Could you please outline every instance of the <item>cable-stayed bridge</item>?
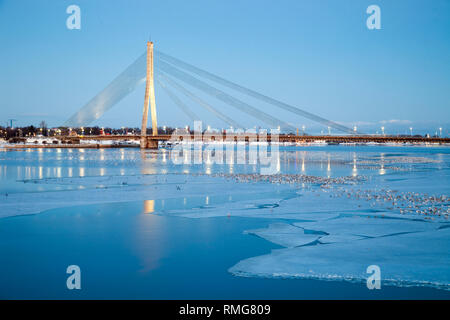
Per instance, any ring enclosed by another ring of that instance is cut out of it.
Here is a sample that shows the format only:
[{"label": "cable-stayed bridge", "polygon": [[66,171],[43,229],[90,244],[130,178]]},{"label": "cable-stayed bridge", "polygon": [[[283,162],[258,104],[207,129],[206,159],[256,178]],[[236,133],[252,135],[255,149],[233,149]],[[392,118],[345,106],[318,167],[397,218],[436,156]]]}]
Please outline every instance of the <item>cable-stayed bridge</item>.
[{"label": "cable-stayed bridge", "polygon": [[[302,117],[324,126],[328,129],[332,128],[342,133],[340,141],[367,141],[360,132],[320,116],[283,102],[233,82],[155,49],[153,42],[147,42],[147,52],[143,54],[114,79],[101,91],[63,124],[67,127],[84,127],[96,120],[134,90],[142,83],[146,84],[141,133],[141,148],[157,147],[157,140],[167,140],[168,136],[158,135],[157,114],[155,92],[155,81],[179,109],[183,113],[192,121],[202,120],[202,116],[214,116],[231,129],[245,129],[240,122],[243,118],[252,118],[270,128],[292,133],[297,132],[296,138],[292,138],[293,135],[286,135],[283,139],[293,140],[298,139],[306,140],[305,136],[298,136],[298,129],[292,124],[274,116],[282,110],[290,114]],[[239,95],[248,97],[272,107],[270,114],[217,87],[217,85],[224,87]],[[245,116],[231,118],[230,109],[224,110],[209,102],[195,93],[195,90],[234,109]],[[152,122],[152,135],[147,137],[147,127],[149,108]],[[192,110],[189,105],[201,106],[202,111],[200,115]],[[330,137],[331,142],[337,137]],[[375,141],[373,136],[370,141]]]}]

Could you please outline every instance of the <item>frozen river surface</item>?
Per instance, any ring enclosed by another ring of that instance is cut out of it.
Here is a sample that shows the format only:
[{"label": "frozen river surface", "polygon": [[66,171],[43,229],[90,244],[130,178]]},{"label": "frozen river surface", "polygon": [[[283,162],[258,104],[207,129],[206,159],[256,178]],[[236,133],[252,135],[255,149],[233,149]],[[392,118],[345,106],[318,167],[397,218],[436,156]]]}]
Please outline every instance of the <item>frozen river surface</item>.
[{"label": "frozen river surface", "polygon": [[[173,164],[167,150],[109,149],[101,150],[51,149],[0,150],[0,298],[151,298],[155,299],[238,298],[290,299],[303,298],[450,298],[450,226],[449,222],[450,172],[450,148],[428,147],[326,146],[322,147],[283,147],[277,160],[278,174],[261,176],[259,166],[251,164]],[[82,290],[68,290],[66,286],[66,267],[77,264],[82,269]],[[381,278],[381,290],[369,290],[366,285],[368,266],[378,266]]]}]

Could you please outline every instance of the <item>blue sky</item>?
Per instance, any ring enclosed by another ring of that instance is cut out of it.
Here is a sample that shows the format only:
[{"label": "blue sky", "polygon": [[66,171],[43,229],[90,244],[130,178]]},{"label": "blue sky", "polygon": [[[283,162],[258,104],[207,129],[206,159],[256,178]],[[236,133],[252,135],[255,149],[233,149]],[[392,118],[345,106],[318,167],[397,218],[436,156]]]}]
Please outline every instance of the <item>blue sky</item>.
[{"label": "blue sky", "polygon": [[[0,0],[0,120],[3,126],[8,118],[18,119],[17,125],[37,124],[43,119],[52,126],[60,125],[88,101],[143,52],[150,35],[158,49],[245,86],[329,119],[374,130],[383,124],[388,130],[402,132],[411,127],[424,128],[431,133],[441,125],[447,133],[450,116],[450,1],[443,0],[425,1],[402,0],[390,1],[371,0],[313,1],[265,1],[203,0],[181,1],[31,0]],[[104,126],[139,126],[145,88],[141,86],[95,123]],[[158,121],[160,125],[181,126],[189,121],[157,86]],[[81,9],[81,30],[67,30],[66,25],[66,7],[76,3]],[[381,7],[381,30],[368,30],[366,26],[366,9],[371,3]],[[258,108],[299,126],[309,122],[272,107],[254,104]],[[256,124],[228,106],[217,103],[218,107],[250,125]],[[205,121],[216,127],[225,127],[223,123],[204,113]]]}]

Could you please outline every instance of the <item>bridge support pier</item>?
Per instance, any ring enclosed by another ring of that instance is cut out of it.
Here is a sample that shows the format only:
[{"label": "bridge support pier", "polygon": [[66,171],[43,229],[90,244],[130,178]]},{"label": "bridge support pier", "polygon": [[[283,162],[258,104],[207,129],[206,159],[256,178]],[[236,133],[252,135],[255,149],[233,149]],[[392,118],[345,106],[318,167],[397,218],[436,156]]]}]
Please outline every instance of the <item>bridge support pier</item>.
[{"label": "bridge support pier", "polygon": [[141,139],[141,149],[158,149],[158,140],[145,138],[143,139]]}]

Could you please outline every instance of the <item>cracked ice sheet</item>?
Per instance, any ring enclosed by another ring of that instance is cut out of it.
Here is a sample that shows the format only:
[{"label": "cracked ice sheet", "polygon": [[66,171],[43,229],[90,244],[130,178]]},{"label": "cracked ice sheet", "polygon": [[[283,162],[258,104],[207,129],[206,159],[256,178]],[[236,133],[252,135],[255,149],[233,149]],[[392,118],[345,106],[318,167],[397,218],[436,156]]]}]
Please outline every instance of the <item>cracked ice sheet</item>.
[{"label": "cracked ice sheet", "polygon": [[[366,237],[379,237],[402,233],[408,233],[435,230],[439,228],[441,224],[432,222],[416,221],[386,218],[369,218],[354,216],[334,219],[318,222],[300,222],[292,223],[296,226],[308,230],[320,231],[325,232],[331,235]],[[323,239],[329,242],[331,238]]]},{"label": "cracked ice sheet", "polygon": [[381,282],[382,286],[386,284],[401,286],[427,286],[450,290],[450,228],[434,231],[400,235],[388,237],[373,238],[356,241],[273,250],[270,254],[251,258],[241,261],[228,270],[233,274],[239,276],[286,278],[311,278],[325,280],[343,280],[355,282],[365,282],[368,276],[366,272],[367,267],[371,265],[378,265],[381,270]]},{"label": "cracked ice sheet", "polygon": [[[359,200],[331,197],[328,191],[325,192],[316,188],[312,190],[297,189],[292,186],[286,185],[263,184],[252,184],[251,188],[258,186],[268,194],[259,200],[254,199],[238,201],[200,208],[188,208],[181,210],[174,210],[161,212],[162,215],[170,215],[181,216],[189,218],[202,218],[224,216],[254,217],[286,219],[308,221],[317,221],[329,219],[337,217],[342,213],[349,214],[361,214],[380,215],[378,211],[370,207],[368,203],[363,203]],[[278,194],[274,197],[276,189],[284,190],[282,194]],[[244,183],[236,183],[236,186],[243,185],[247,185]]]},{"label": "cracked ice sheet", "polygon": [[373,182],[379,185],[386,186],[392,190],[397,190],[403,192],[405,192],[436,194],[437,190],[441,194],[450,194],[450,170],[448,170],[448,164],[443,163],[441,169],[431,168],[427,166],[422,169],[417,169],[412,172],[403,173],[401,172],[394,172],[384,175],[372,177]]},{"label": "cracked ice sheet", "polygon": [[[373,209],[368,202],[345,197],[337,197],[333,190],[322,190],[318,188],[317,189],[307,190],[303,190],[301,189],[298,191],[301,197],[283,200],[283,210],[295,213],[342,213],[347,212],[351,213],[356,211],[367,210],[373,212]],[[275,208],[273,212],[277,213],[277,208]]]},{"label": "cracked ice sheet", "polygon": [[255,192],[249,193],[247,199],[239,200],[234,197],[230,202],[218,203],[208,206],[186,208],[179,210],[166,210],[159,213],[163,215],[181,216],[189,218],[203,218],[225,216],[229,215],[247,217],[251,217],[264,215],[264,217],[270,214],[271,210],[279,205],[279,204],[284,197],[292,195],[294,192],[288,189],[280,193],[278,198],[272,197],[275,193],[269,188],[264,189],[262,188],[260,192]]},{"label": "cracked ice sheet", "polygon": [[[247,185],[221,181],[210,177],[194,177],[182,175],[165,175],[159,179],[155,176],[144,176],[140,179],[134,176],[124,176],[107,178],[99,177],[88,177],[88,179],[78,178],[79,184],[75,184],[71,190],[51,190],[19,192],[12,193],[0,200],[0,218],[10,216],[28,214],[34,214],[54,208],[100,203],[123,202],[143,200],[153,200],[173,198],[210,197],[228,195],[233,198],[249,198],[268,197],[265,193],[270,189],[274,194],[276,189],[261,185],[256,185],[250,189]],[[282,191],[289,189],[288,185],[275,188]],[[43,183],[35,184],[45,187],[45,178]],[[52,185],[56,179],[50,179]],[[180,191],[175,187],[180,186]]]},{"label": "cracked ice sheet", "polygon": [[340,235],[327,235],[320,237],[319,241],[323,244],[352,241],[364,239],[366,237],[361,237],[361,236],[338,234]]},{"label": "cracked ice sheet", "polygon": [[[302,195],[301,198],[295,198],[284,200],[281,207],[285,212],[294,213],[333,213],[337,215],[358,216],[366,216],[389,217],[407,220],[426,220],[427,216],[412,214],[400,214],[400,211],[386,206],[385,202],[369,201],[359,198],[347,197],[347,193],[355,192],[350,187],[343,195],[339,187],[321,190],[320,189],[304,190],[300,189],[298,192]],[[273,213],[278,214],[278,208],[274,208]],[[352,187],[358,189],[360,186]]]},{"label": "cracked ice sheet", "polygon": [[[305,210],[298,209],[301,204],[301,197],[295,193],[295,190],[289,187],[281,190],[277,198],[273,197],[275,191],[268,185],[266,185],[265,193],[249,194],[247,198],[254,198],[249,200],[241,200],[233,199],[233,201],[208,206],[189,208],[174,210],[166,210],[155,213],[162,215],[180,216],[188,218],[204,218],[226,216],[232,216],[261,218],[286,219],[302,221],[319,221],[338,217],[338,214],[325,212],[310,213]],[[286,205],[285,199],[293,196],[297,196],[295,205],[290,199],[290,205]]]},{"label": "cracked ice sheet", "polygon": [[296,227],[289,224],[281,223],[274,223],[270,224],[268,228],[258,229],[245,231],[244,233],[251,234],[258,236],[271,242],[286,247],[295,247],[308,244],[314,242],[321,236],[317,234],[306,234],[302,228]]}]

